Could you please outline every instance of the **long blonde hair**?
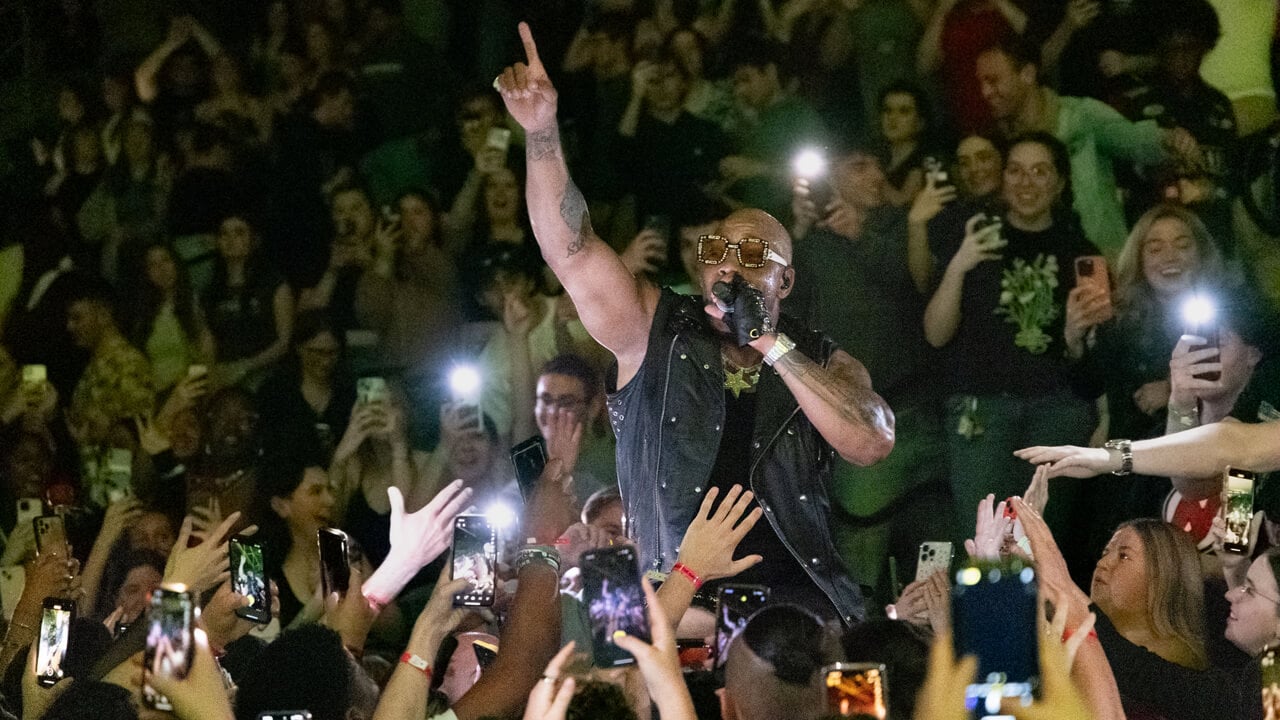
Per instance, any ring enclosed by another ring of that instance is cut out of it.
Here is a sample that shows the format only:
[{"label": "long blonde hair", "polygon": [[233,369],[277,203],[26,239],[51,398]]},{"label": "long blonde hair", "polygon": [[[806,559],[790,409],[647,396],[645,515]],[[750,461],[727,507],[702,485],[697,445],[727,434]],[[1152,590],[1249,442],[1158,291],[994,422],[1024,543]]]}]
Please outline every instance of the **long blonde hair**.
[{"label": "long blonde hair", "polygon": [[1144,549],[1146,574],[1148,580],[1147,615],[1156,634],[1163,637],[1173,637],[1187,649],[1197,669],[1208,667],[1205,639],[1203,583],[1199,555],[1190,535],[1168,523],[1154,518],[1143,518],[1122,523],[1117,530],[1130,527],[1138,536]]},{"label": "long blonde hair", "polygon": [[1159,305],[1153,289],[1147,281],[1144,273],[1142,253],[1143,244],[1153,225],[1161,219],[1173,219],[1182,222],[1190,231],[1196,245],[1199,263],[1196,273],[1196,283],[1210,287],[1219,287],[1229,284],[1221,251],[1208,229],[1197,215],[1182,206],[1170,203],[1160,203],[1144,213],[1136,222],[1117,258],[1115,280],[1118,315],[1129,318],[1150,318],[1158,315]]}]

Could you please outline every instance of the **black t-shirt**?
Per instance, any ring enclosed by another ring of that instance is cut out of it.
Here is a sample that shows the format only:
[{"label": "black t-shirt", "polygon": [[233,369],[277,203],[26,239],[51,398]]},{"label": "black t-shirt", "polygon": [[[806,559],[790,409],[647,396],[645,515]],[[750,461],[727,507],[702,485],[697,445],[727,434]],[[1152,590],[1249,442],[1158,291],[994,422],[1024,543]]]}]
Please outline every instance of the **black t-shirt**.
[{"label": "black t-shirt", "polygon": [[[783,543],[766,517],[762,516],[738,546],[735,557],[740,558],[757,553],[764,559],[761,563],[725,581],[734,584],[757,584],[769,587],[774,591],[776,600],[779,590],[788,594],[798,591],[821,594],[802,567]],[[744,392],[736,399],[731,391],[725,390],[726,410],[723,432],[709,486],[719,488],[719,499],[723,499],[734,484],[743,486],[744,491],[750,489],[750,462],[753,431],[756,414],[756,393]],[[759,505],[754,500],[751,509]]]},{"label": "black t-shirt", "polygon": [[[1006,222],[1000,233],[1007,242],[1000,260],[982,262],[968,272],[964,279],[961,300],[961,317],[955,334],[944,350],[947,356],[952,392],[971,394],[1007,393],[1027,397],[1070,387],[1063,357],[1064,345],[1062,338],[1066,296],[1074,285],[1074,260],[1080,256],[1100,254],[1096,247],[1086,240],[1077,222],[1058,220],[1047,230],[1034,232],[1017,229]],[[1040,328],[1048,338],[1048,348],[1038,353],[1018,345],[1019,326],[996,312],[1002,300],[1002,276],[1013,268],[1017,259],[1029,265],[1040,263],[1046,268],[1056,262],[1056,286],[1052,290],[1054,317]],[[930,236],[931,245],[943,268],[951,261],[963,238]]]}]

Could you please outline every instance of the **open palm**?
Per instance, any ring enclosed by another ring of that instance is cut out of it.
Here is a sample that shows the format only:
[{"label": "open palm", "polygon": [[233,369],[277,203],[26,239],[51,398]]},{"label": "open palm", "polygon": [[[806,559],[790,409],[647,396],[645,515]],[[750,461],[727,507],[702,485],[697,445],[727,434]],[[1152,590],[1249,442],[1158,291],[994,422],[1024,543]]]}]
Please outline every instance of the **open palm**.
[{"label": "open palm", "polygon": [[538,55],[537,47],[528,24],[521,21],[518,27],[528,63],[517,63],[506,68],[495,81],[495,87],[500,92],[509,113],[526,131],[539,130],[555,120],[557,105],[557,94]]}]

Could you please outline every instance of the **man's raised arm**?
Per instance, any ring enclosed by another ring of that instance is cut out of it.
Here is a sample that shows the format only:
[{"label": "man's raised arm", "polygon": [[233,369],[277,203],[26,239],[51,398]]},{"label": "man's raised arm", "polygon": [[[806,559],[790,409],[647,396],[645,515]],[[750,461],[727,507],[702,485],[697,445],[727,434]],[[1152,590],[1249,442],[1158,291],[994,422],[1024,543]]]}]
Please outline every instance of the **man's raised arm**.
[{"label": "man's raised arm", "polygon": [[570,179],[559,136],[556,92],[542,64],[528,25],[520,22],[519,30],[529,64],[517,63],[505,69],[495,82],[509,112],[526,131],[527,167],[527,199],[532,226],[542,254],[575,303],[584,326],[597,341],[616,355],[620,365],[620,382],[625,382],[642,360],[658,295],[656,287],[632,277],[614,251],[593,232],[584,196]]}]

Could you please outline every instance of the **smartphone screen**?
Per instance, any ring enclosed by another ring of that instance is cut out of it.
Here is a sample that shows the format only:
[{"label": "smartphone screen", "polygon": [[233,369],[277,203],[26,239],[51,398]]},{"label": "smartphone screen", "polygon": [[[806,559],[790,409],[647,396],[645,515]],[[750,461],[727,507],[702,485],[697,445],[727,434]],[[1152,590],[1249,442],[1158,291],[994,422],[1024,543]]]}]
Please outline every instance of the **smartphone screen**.
[{"label": "smartphone screen", "polygon": [[121,448],[111,448],[108,452],[105,469],[102,475],[102,479],[109,502],[114,503],[122,501],[133,496],[132,479],[132,471],[133,455],[130,450]]},{"label": "smartphone screen", "polygon": [[1254,490],[1256,475],[1249,471],[1228,467],[1225,472],[1222,509],[1226,527],[1223,541],[1225,551],[1241,554],[1247,553],[1249,549],[1250,527],[1254,512]]},{"label": "smartphone screen", "polygon": [[42,554],[50,552],[59,554],[64,558],[69,558],[70,554],[65,525],[63,517],[58,515],[44,515],[33,520],[37,554]]},{"label": "smartphone screen", "polygon": [[966,704],[976,718],[1001,717],[1000,704],[1003,698],[1016,698],[1028,704],[1038,689],[1037,590],[1034,569],[1011,562],[984,564],[966,567],[957,572],[953,595],[953,621],[956,656],[975,655],[979,663],[977,681],[966,688]]},{"label": "smartphone screen", "polygon": [[385,402],[389,399],[390,395],[389,387],[385,379],[381,377],[362,377],[357,379],[357,404],[364,405]]},{"label": "smartphone screen", "polygon": [[945,572],[949,571],[953,555],[953,543],[945,541],[927,541],[920,544],[915,580],[920,581],[928,578],[940,571]]},{"label": "smartphone screen", "polygon": [[511,450],[510,455],[521,494],[526,504],[533,495],[539,480],[547,462],[545,440],[540,436],[534,436],[514,446]]},{"label": "smartphone screen", "polygon": [[713,650],[714,658],[714,668],[718,670],[722,668],[727,659],[729,646],[745,626],[749,618],[768,603],[770,592],[768,587],[753,585],[723,585],[717,593],[715,645]]},{"label": "smartphone screen", "polygon": [[72,600],[56,598],[46,598],[44,602],[39,634],[35,672],[40,686],[51,687],[64,677],[63,662],[67,652],[69,640],[69,631],[75,611],[75,604]]},{"label": "smartphone screen", "polygon": [[229,560],[232,588],[234,592],[250,599],[250,604],[236,609],[236,615],[260,624],[269,622],[271,618],[270,593],[264,566],[263,545],[245,537],[232,537],[229,542]]},{"label": "smartphone screen", "polygon": [[349,540],[345,532],[331,528],[322,528],[317,532],[321,564],[322,595],[326,598],[335,592],[342,596],[349,590],[350,578]]},{"label": "smartphone screen", "polygon": [[581,561],[583,597],[592,631],[595,664],[600,667],[611,667],[632,664],[635,660],[629,653],[617,647],[612,640],[621,632],[650,642],[650,630],[635,549],[628,546],[595,549],[583,554]]},{"label": "smartphone screen", "polygon": [[149,677],[162,676],[184,679],[189,672],[193,658],[193,645],[192,628],[194,609],[193,597],[188,593],[162,588],[153,591],[151,598],[143,666],[144,673],[143,699],[147,707],[159,710],[172,710],[172,705],[166,697],[156,692],[150,685]]},{"label": "smartphone screen", "polygon": [[871,663],[837,663],[823,668],[822,673],[827,696],[827,710],[833,715],[844,717],[875,718],[882,720],[888,717],[888,705],[886,669],[883,665]]},{"label": "smartphone screen", "polygon": [[453,602],[454,606],[490,606],[494,603],[497,561],[497,530],[484,515],[462,515],[455,518],[453,536],[452,579],[467,578],[471,584],[467,590],[454,596]]}]

